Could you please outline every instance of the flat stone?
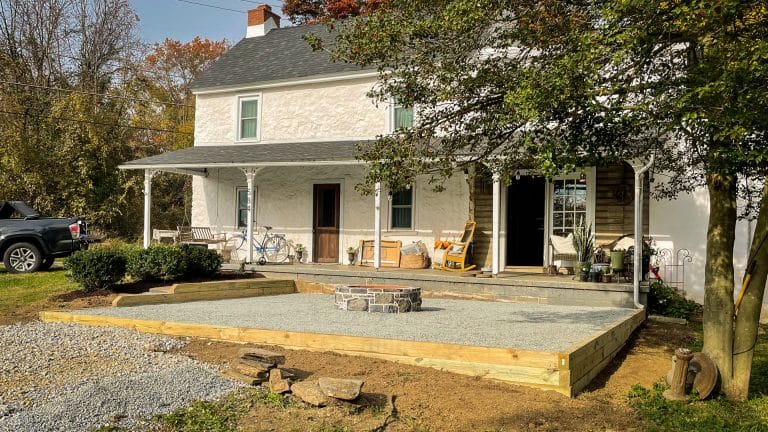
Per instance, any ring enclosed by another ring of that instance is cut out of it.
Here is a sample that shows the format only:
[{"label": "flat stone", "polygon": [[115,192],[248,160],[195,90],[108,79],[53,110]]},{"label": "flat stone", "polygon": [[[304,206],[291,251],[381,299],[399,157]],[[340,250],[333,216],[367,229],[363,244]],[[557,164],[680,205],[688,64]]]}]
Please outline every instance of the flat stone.
[{"label": "flat stone", "polygon": [[408,299],[401,299],[397,300],[397,306],[398,312],[402,313],[411,311],[411,301]]},{"label": "flat stone", "polygon": [[368,311],[370,312],[374,312],[379,313],[384,312],[384,307],[386,306],[380,305],[370,305]]},{"label": "flat stone", "polygon": [[349,311],[368,311],[368,300],[361,298],[355,298],[347,301],[347,305],[346,309]]},{"label": "flat stone", "polygon": [[284,373],[284,371],[278,368],[271,370],[269,374],[269,387],[272,392],[280,394],[289,392],[291,389],[291,383],[289,378],[293,374]]},{"label": "flat stone", "polygon": [[364,381],[353,379],[345,379],[321,377],[318,380],[319,387],[325,395],[333,398],[350,401],[356,399],[360,394]]},{"label": "flat stone", "polygon": [[392,303],[394,299],[394,295],[392,294],[375,294],[374,299],[374,303],[377,304],[387,304]]},{"label": "flat stone", "polygon": [[319,386],[317,381],[303,381],[292,384],[291,388],[292,394],[301,400],[311,405],[320,407],[325,406],[329,403],[329,399]]},{"label": "flat stone", "polygon": [[269,364],[276,365],[285,363],[285,358],[283,355],[270,351],[257,348],[245,348],[238,351],[237,357],[241,359],[258,361]]},{"label": "flat stone", "polygon": [[265,365],[262,363],[240,359],[231,365],[232,370],[244,375],[264,380],[268,379],[271,367],[271,365]]},{"label": "flat stone", "polygon": [[250,386],[255,386],[260,384],[265,380],[242,374],[232,369],[228,369],[224,371],[223,370],[222,374],[227,377],[244,383]]}]

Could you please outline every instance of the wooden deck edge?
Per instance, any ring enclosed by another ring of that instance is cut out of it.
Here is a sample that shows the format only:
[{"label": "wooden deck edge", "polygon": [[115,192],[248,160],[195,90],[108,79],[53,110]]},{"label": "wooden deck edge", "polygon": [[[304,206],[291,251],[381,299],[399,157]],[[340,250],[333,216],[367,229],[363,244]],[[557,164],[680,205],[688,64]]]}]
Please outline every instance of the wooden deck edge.
[{"label": "wooden deck edge", "polygon": [[570,385],[561,381],[561,374],[557,367],[558,353],[469,346],[438,343],[297,332],[157,321],[77,314],[61,311],[46,311],[40,313],[40,319],[45,322],[70,322],[87,325],[124,327],[143,332],[177,336],[197,337],[230,342],[280,346],[291,349],[338,352],[344,354],[377,358],[513,383],[525,386],[554,391],[570,396]]},{"label": "wooden deck edge", "polygon": [[204,292],[210,291],[237,290],[251,289],[267,287],[288,287],[295,288],[295,281],[292,279],[278,279],[259,278],[255,279],[244,279],[204,282],[190,283],[177,283],[172,286],[171,292],[176,294]]},{"label": "wooden deck edge", "polygon": [[145,305],[160,304],[179,303],[196,301],[217,300],[253,297],[276,295],[291,294],[296,292],[295,286],[292,284],[289,286],[279,286],[213,290],[177,292],[171,293],[126,294],[121,294],[112,301],[112,307],[125,307]]},{"label": "wooden deck edge", "polygon": [[624,346],[633,332],[646,320],[646,312],[643,308],[635,312],[632,316],[612,324],[611,329],[574,346],[570,351],[565,353],[561,359],[561,367],[566,364],[567,374],[564,374],[563,379],[567,378],[574,395],[587,386],[618,353]]}]

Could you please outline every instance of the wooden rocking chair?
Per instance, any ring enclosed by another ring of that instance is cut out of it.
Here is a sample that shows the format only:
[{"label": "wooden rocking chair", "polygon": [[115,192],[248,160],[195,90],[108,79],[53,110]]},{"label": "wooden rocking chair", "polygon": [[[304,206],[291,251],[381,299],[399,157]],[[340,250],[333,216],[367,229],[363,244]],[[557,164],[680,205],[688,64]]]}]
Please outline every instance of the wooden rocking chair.
[{"label": "wooden rocking chair", "polygon": [[466,259],[469,247],[473,237],[476,226],[476,222],[470,220],[465,223],[464,230],[460,240],[449,244],[445,251],[444,259],[442,263],[435,263],[434,268],[455,272],[462,272],[474,269],[476,266],[475,264],[467,265]]}]

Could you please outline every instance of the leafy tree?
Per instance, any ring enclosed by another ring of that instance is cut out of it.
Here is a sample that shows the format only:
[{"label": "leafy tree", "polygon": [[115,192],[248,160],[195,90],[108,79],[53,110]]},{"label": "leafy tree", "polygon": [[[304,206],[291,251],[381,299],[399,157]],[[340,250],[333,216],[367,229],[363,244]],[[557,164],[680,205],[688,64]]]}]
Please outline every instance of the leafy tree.
[{"label": "leafy tree", "polygon": [[[379,68],[381,83],[370,94],[383,104],[393,100],[417,107],[416,127],[380,138],[373,146],[363,149],[362,156],[370,165],[363,191],[375,181],[385,181],[394,190],[410,183],[416,175],[429,174],[437,187],[459,167],[480,162],[508,179],[519,168],[538,167],[545,175],[573,171],[576,167],[658,155],[658,167],[672,176],[658,190],[667,197],[705,185],[710,196],[705,292],[705,350],[715,359],[723,378],[723,391],[728,397],[742,399],[747,397],[752,355],[768,265],[768,241],[760,243],[768,233],[768,146],[765,139],[768,120],[768,12],[765,2],[633,0],[586,2],[559,0],[429,0],[394,0],[365,18],[336,24],[342,30],[334,46],[323,47],[320,38],[308,38],[315,47],[329,49],[335,58]],[[763,188],[751,256],[758,264],[737,317],[734,313],[733,249],[739,192],[755,193],[740,186],[747,177]]]},{"label": "leafy tree", "polygon": [[[146,125],[147,129],[135,133],[133,143],[135,157],[144,157],[193,146],[195,98],[191,91],[192,81],[215,62],[229,47],[228,40],[214,41],[197,37],[188,42],[167,39],[161,43],[155,44],[151,52],[134,68],[135,75],[129,85],[133,92],[144,99],[159,102],[137,104],[131,121],[137,125]],[[154,225],[173,229],[178,225],[189,225],[191,206],[191,176],[168,173],[164,173],[153,180],[152,220]],[[125,187],[138,199],[143,185],[143,175],[127,174]]]},{"label": "leafy tree", "polygon": [[285,0],[281,11],[295,24],[306,24],[313,23],[328,19],[334,20],[369,14],[382,6],[386,0]]}]

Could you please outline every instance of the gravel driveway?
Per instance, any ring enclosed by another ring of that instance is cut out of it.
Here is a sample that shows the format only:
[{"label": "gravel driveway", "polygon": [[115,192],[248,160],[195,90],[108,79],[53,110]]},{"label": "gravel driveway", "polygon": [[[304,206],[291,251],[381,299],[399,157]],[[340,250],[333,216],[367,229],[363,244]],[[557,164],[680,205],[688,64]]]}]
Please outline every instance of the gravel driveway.
[{"label": "gravel driveway", "polygon": [[131,330],[116,328],[82,326],[74,324],[32,322],[0,327],[0,431],[18,432],[31,431],[80,431],[108,424],[115,424],[132,429],[143,419],[180,408],[195,400],[217,399],[235,389],[239,385],[218,375],[212,367],[183,356],[166,352],[184,346],[185,342],[167,337],[139,333]]}]

